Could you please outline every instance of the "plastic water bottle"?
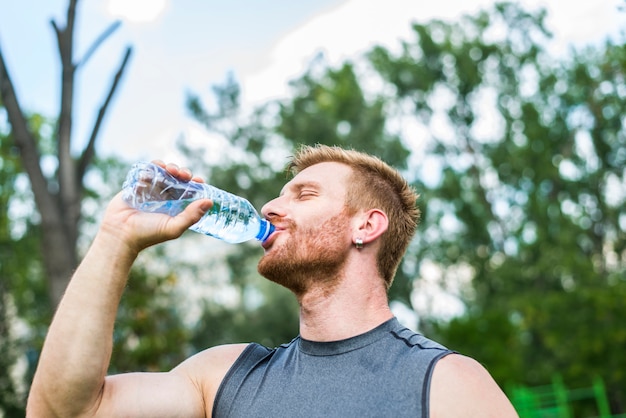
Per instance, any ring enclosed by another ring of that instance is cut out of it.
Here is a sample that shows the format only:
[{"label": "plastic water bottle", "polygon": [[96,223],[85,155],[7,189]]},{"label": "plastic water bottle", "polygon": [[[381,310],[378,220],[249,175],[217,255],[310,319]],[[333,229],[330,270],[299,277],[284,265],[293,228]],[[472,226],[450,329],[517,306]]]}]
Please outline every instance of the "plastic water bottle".
[{"label": "plastic water bottle", "polygon": [[174,216],[181,212],[192,202],[199,199],[207,198],[213,200],[213,207],[197,222],[188,229],[214,237],[230,243],[239,243],[253,239],[265,241],[274,230],[274,226],[265,219],[261,218],[250,202],[245,199],[219,189],[208,184],[191,181],[185,182],[178,179],[161,167],[153,163],[141,162],[132,166],[123,185],[122,199],[132,207],[145,212],[151,212],[162,213]]}]

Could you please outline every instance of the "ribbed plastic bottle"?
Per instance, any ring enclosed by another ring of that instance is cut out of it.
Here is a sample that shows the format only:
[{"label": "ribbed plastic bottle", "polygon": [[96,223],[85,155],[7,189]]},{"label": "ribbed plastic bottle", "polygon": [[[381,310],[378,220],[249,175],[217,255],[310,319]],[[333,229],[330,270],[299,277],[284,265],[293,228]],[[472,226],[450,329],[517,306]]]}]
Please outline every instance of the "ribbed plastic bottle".
[{"label": "ribbed plastic bottle", "polygon": [[199,199],[207,198],[213,200],[213,207],[195,224],[188,229],[217,238],[230,243],[239,243],[254,239],[264,242],[274,230],[274,226],[265,219],[261,218],[253,206],[245,199],[222,190],[208,184],[190,181],[186,182],[181,181],[173,176],[163,168],[153,163],[139,162],[132,166],[123,185],[122,199],[132,207],[145,212],[151,212],[162,213],[174,216],[181,212],[192,202]]}]

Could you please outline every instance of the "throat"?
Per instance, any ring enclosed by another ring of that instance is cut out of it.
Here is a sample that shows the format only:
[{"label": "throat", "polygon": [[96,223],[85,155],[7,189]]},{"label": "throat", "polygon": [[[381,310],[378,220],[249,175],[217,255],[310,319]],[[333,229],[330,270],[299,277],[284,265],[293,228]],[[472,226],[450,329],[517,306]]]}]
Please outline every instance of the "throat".
[{"label": "throat", "polygon": [[355,293],[343,286],[346,282],[340,279],[332,288],[325,286],[316,286],[297,298],[300,305],[300,334],[303,338],[313,341],[336,341],[352,337],[368,331],[393,317],[387,302],[386,293],[372,292],[364,292],[359,296],[355,297]]}]

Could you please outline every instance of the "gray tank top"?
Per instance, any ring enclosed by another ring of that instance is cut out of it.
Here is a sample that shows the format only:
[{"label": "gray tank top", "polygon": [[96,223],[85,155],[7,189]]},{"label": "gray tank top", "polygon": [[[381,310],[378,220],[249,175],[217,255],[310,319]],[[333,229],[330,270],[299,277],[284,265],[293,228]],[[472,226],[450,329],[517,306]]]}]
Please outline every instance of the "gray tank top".
[{"label": "gray tank top", "polygon": [[222,381],[213,406],[213,417],[428,417],[430,383],[434,366],[439,359],[452,352],[440,345],[406,328],[393,318],[367,333],[344,340],[324,343],[310,341],[297,337],[288,344],[272,349],[256,344],[250,344],[235,362]]}]

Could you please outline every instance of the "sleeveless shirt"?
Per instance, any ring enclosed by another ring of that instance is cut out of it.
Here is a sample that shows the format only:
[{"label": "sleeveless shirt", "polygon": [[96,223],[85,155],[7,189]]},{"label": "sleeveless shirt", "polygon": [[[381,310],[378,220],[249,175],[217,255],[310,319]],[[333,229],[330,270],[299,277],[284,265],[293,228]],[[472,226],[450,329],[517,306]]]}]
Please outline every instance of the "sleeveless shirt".
[{"label": "sleeveless shirt", "polygon": [[401,325],[395,317],[368,332],[345,340],[330,342],[316,342],[297,337],[289,343],[272,349],[253,343],[246,348],[228,371],[219,388],[213,405],[213,417],[428,417],[430,384],[434,366],[439,359],[453,352]]}]

